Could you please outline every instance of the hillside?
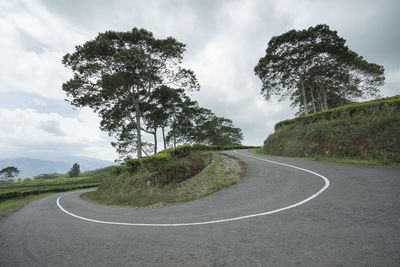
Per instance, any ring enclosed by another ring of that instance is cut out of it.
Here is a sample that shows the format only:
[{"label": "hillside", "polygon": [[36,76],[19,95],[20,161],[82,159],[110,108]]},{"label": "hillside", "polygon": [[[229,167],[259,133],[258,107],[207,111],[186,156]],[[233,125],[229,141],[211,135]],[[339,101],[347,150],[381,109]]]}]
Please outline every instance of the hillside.
[{"label": "hillside", "polygon": [[30,177],[41,174],[48,173],[65,173],[71,169],[72,166],[76,161],[80,166],[81,171],[85,171],[92,170],[112,165],[112,162],[90,158],[77,157],[71,158],[66,158],[62,160],[58,161],[43,160],[39,159],[29,158],[19,157],[21,158],[7,159],[0,159],[0,169],[8,166],[12,166],[17,167],[20,171],[18,177]]},{"label": "hillside", "polygon": [[400,163],[400,96],[396,96],[383,99],[344,106],[337,108],[280,122],[275,125],[275,132],[268,137],[264,143],[263,152],[269,154],[274,155],[304,157],[323,157],[342,158],[366,160],[372,160],[383,164]]}]

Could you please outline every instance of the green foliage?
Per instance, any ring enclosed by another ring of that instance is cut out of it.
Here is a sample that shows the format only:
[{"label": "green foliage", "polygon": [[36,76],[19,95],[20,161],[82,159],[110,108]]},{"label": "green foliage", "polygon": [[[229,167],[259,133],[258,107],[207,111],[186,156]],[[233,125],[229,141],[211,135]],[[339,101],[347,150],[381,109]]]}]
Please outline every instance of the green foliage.
[{"label": "green foliage", "polygon": [[193,150],[197,150],[199,151],[206,150],[210,150],[210,147],[206,145],[202,144],[201,144],[195,143],[197,144],[193,144],[192,147]]},{"label": "green foliage", "polygon": [[4,168],[1,170],[0,171],[0,180],[10,180],[19,174],[19,170],[15,167],[11,166]]},{"label": "green foliage", "polygon": [[262,93],[268,101],[272,95],[281,96],[280,100],[284,99],[289,96],[292,101],[292,105],[299,105],[307,115],[309,107],[316,111],[328,110],[330,101],[328,97],[336,99],[337,104],[343,103],[365,96],[378,96],[379,88],[384,82],[384,67],[368,62],[345,45],[346,41],[340,37],[326,25],[317,25],[304,30],[291,30],[279,36],[275,36],[269,41],[265,56],[261,58],[254,69],[255,73],[262,81]]},{"label": "green foliage", "polygon": [[168,148],[166,149],[165,149],[159,152],[160,153],[165,153],[172,154],[173,153],[175,149],[173,148]]},{"label": "green foliage", "polygon": [[87,172],[83,172],[79,178],[70,178],[65,176],[57,178],[49,179],[42,179],[19,182],[0,186],[0,201],[13,198],[17,198],[26,196],[52,192],[61,192],[73,190],[78,189],[89,188],[98,186],[105,178],[109,176],[113,166]]},{"label": "green foliage", "polygon": [[380,112],[386,110],[389,112],[395,112],[400,111],[400,95],[391,97],[375,100],[348,105],[332,109],[325,111],[312,114],[306,115],[292,119],[279,122],[275,125],[275,131],[282,127],[294,124],[306,124],[315,122],[319,120],[329,120],[333,119],[346,118],[359,114],[371,115],[377,112]]},{"label": "green foliage", "polygon": [[74,163],[72,167],[68,173],[69,177],[79,177],[80,173],[80,167],[78,163]]},{"label": "green foliage", "polygon": [[182,145],[178,147],[174,150],[174,155],[179,157],[183,157],[187,156],[192,149],[191,145],[187,144],[186,145]]},{"label": "green foliage", "polygon": [[148,170],[152,171],[159,170],[160,168],[171,160],[171,155],[168,153],[162,152],[164,153],[158,153],[151,156],[140,159],[140,162],[141,166]]},{"label": "green foliage", "polygon": [[112,173],[116,175],[120,175],[127,171],[128,173],[132,173],[137,172],[143,169],[151,172],[158,171],[170,162],[175,160],[175,158],[184,158],[188,156],[193,151],[217,151],[239,149],[250,149],[255,147],[253,146],[234,145],[230,146],[219,146],[215,145],[209,146],[202,144],[195,144],[191,146],[190,144],[186,144],[177,147],[176,149],[172,148],[168,148],[150,156],[141,158],[140,160],[136,159],[125,159],[123,166],[114,166],[112,172]]},{"label": "green foliage", "polygon": [[111,174],[118,175],[119,175],[126,169],[122,166],[113,166],[112,171],[111,169]]},{"label": "green foliage", "polygon": [[[210,153],[204,152],[194,152],[183,158],[179,157],[168,157],[169,153],[159,153],[155,156],[141,159],[143,165],[152,166],[153,168],[146,169],[142,168],[133,173],[125,172],[118,176],[111,176],[102,183],[95,192],[91,193],[89,198],[100,201],[106,204],[137,204],[143,201],[151,199],[160,192],[168,188],[173,187],[178,183],[193,176],[201,171],[211,161]],[[157,164],[164,162],[161,166]],[[168,159],[168,163],[164,161]]]},{"label": "green foliage", "polygon": [[274,133],[267,138],[264,143],[264,152],[270,154],[277,155],[303,157],[324,157],[341,158],[378,161],[382,164],[400,163],[400,98],[397,96],[389,98],[346,106],[324,112],[298,118],[288,121],[281,122]]},{"label": "green foliage", "polygon": [[[230,159],[215,152],[215,161],[205,170],[203,168],[210,160],[209,153],[200,152],[190,153],[188,157],[182,158],[174,158],[154,176],[150,176],[144,172],[139,172],[135,174],[126,174],[116,177],[111,177],[105,181],[103,185],[96,191],[90,193],[86,196],[93,200],[106,204],[122,205],[145,206],[156,204],[160,205],[164,204],[185,202],[203,197],[213,193],[239,181],[242,176],[246,166],[237,160]],[[201,174],[178,186],[176,184],[199,172],[200,170],[204,170]]]},{"label": "green foliage", "polygon": [[33,179],[37,180],[44,179],[51,179],[63,176],[63,174],[55,173],[51,173],[47,174],[41,174],[33,177]]},{"label": "green foliage", "polygon": [[[73,78],[63,84],[63,89],[71,99],[71,104],[78,107],[90,107],[101,116],[101,129],[114,136],[118,141],[113,144],[117,152],[126,157],[137,151],[137,157],[141,159],[142,147],[141,133],[143,119],[158,119],[159,113],[155,116],[151,115],[157,105],[150,105],[152,92],[165,84],[173,84],[178,88],[189,90],[199,90],[199,85],[193,71],[182,67],[182,62],[185,45],[171,37],[164,39],[156,39],[150,31],[134,28],[130,31],[124,32],[108,31],[101,33],[94,39],[76,47],[75,52],[64,56],[63,63],[66,67],[70,67],[74,73]],[[141,112],[150,111],[146,118]]]},{"label": "green foliage", "polygon": [[126,159],[124,163],[125,168],[130,172],[134,172],[139,169],[140,165],[140,161],[137,159]]}]

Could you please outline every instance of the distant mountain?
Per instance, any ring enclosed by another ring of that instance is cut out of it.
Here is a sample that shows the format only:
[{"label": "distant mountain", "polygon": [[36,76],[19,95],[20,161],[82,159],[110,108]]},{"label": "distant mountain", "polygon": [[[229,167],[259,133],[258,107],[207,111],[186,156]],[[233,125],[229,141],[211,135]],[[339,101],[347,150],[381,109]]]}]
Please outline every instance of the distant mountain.
[{"label": "distant mountain", "polygon": [[46,173],[65,173],[69,171],[74,163],[79,163],[81,171],[85,171],[92,170],[112,165],[114,164],[113,162],[91,158],[77,157],[68,157],[61,159],[61,158],[56,161],[44,160],[31,158],[27,158],[19,157],[21,158],[8,159],[4,159],[0,160],[0,170],[6,167],[10,166],[14,166],[20,170],[18,177],[30,177]]}]

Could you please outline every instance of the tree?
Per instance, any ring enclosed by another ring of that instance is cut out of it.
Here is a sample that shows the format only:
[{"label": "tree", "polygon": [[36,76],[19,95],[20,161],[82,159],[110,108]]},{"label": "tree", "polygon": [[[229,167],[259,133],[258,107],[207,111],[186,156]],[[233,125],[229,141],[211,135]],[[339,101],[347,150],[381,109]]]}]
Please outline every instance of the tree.
[{"label": "tree", "polygon": [[269,41],[265,56],[261,58],[254,69],[255,73],[262,81],[262,88],[261,92],[268,101],[272,95],[281,96],[280,100],[290,96],[292,100],[302,98],[296,103],[304,108],[304,113],[308,114],[310,105],[315,113],[316,109],[325,110],[329,108],[329,96],[338,96],[343,99],[350,100],[364,96],[377,96],[379,92],[378,87],[384,83],[383,67],[373,63],[369,63],[346,46],[344,39],[338,36],[336,31],[331,31],[327,25],[318,25],[305,30],[292,30],[279,36],[275,36]]},{"label": "tree", "polygon": [[[181,67],[185,45],[170,37],[163,39],[156,39],[151,32],[141,29],[133,28],[132,31],[124,32],[107,31],[98,35],[95,40],[89,41],[81,46],[77,46],[74,54],[66,54],[63,59],[63,65],[71,67],[75,77],[63,84],[63,89],[71,99],[71,104],[77,107],[89,106],[102,117],[101,129],[116,137],[116,146],[120,148],[120,140],[128,141],[131,136],[133,144],[130,149],[136,151],[138,159],[142,157],[142,107],[149,107],[148,102],[153,91],[162,86],[166,85],[187,90],[199,90],[199,85],[193,71]],[[127,147],[121,143],[122,148]]]},{"label": "tree", "polygon": [[243,135],[240,128],[235,128],[231,120],[222,117],[218,117],[214,116],[212,119],[207,121],[199,127],[202,134],[202,142],[211,145],[228,146],[235,145],[240,145],[243,139]]},{"label": "tree", "polygon": [[19,170],[15,167],[11,166],[4,168],[1,170],[0,171],[0,179],[3,180],[10,180],[17,176],[19,174]]},{"label": "tree", "polygon": [[78,163],[74,163],[72,167],[68,173],[69,177],[79,177],[80,173],[80,167]]},{"label": "tree", "polygon": [[183,103],[182,108],[178,114],[174,123],[177,126],[172,126],[168,136],[168,140],[173,138],[180,143],[198,143],[210,145],[219,145],[223,146],[236,145],[240,145],[243,138],[240,128],[235,128],[231,120],[224,118],[217,117],[211,110],[199,107],[195,101],[192,101]]}]

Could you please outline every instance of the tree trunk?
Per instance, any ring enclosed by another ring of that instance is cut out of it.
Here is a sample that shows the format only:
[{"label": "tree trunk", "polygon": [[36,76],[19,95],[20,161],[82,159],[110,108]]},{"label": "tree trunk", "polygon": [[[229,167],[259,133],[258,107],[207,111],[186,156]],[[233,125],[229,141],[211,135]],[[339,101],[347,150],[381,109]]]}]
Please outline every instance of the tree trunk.
[{"label": "tree trunk", "polygon": [[158,153],[157,152],[157,127],[155,127],[154,132],[154,154]]},{"label": "tree trunk", "polygon": [[174,142],[174,149],[176,149],[176,136],[175,131],[173,136]]},{"label": "tree trunk", "polygon": [[314,97],[313,93],[314,87],[314,85],[311,89],[311,95],[313,110],[313,112],[316,113],[316,109]]},{"label": "tree trunk", "polygon": [[308,110],[306,97],[305,92],[304,82],[302,80],[301,82],[302,88],[303,102],[305,109],[305,114],[308,115]]},{"label": "tree trunk", "polygon": [[137,101],[134,97],[133,102],[134,100],[134,105],[136,118],[136,122],[137,138],[137,157],[138,159],[142,158],[142,151],[141,132],[141,127],[140,123],[141,113],[139,104],[138,99]]},{"label": "tree trunk", "polygon": [[322,98],[322,102],[323,110],[327,110],[328,109],[327,96],[327,91],[321,84],[320,89]]},{"label": "tree trunk", "polygon": [[162,133],[163,139],[164,149],[168,148],[166,146],[165,131],[165,127],[160,128],[162,129]]},{"label": "tree trunk", "polygon": [[324,93],[324,100],[325,110],[328,110],[329,109],[327,99],[327,90],[325,90]]}]

